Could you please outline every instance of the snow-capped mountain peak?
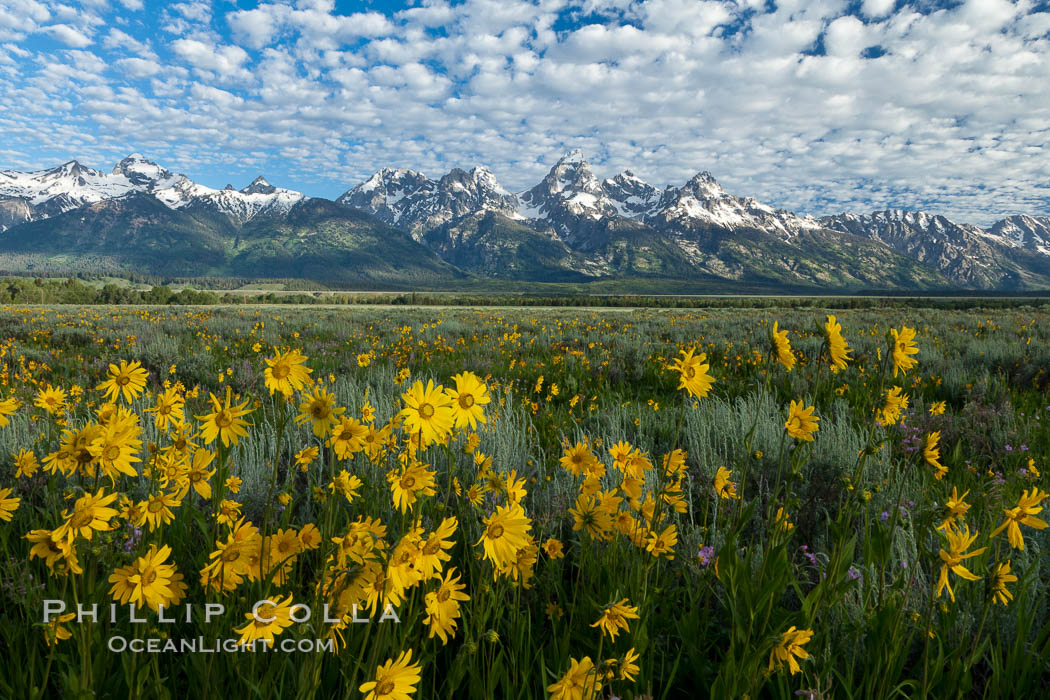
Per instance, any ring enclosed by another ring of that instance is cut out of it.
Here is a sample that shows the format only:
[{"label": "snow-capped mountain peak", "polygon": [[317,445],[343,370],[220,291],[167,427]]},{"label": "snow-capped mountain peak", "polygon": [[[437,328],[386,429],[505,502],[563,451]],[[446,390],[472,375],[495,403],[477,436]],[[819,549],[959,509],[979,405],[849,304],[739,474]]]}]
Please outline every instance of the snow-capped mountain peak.
[{"label": "snow-capped mountain peak", "polygon": [[661,191],[638,177],[629,169],[619,174],[602,182],[603,189],[616,208],[620,216],[641,220],[654,213],[661,196]]},{"label": "snow-capped mountain peak", "polygon": [[701,171],[680,188],[669,187],[664,192],[654,214],[646,222],[656,225],[667,225],[682,231],[692,231],[713,227],[728,229],[752,229],[765,230],[784,240],[791,240],[801,231],[821,228],[820,222],[809,216],[800,216],[788,211],[773,208],[750,197],[739,197],[726,193],[711,173],[707,171]]},{"label": "snow-capped mountain peak", "polygon": [[435,181],[414,170],[384,168],[339,197],[337,201],[346,206],[364,210],[391,224],[407,230],[418,239],[427,231],[468,213],[497,211],[513,217],[517,206],[517,198],[500,185],[493,173],[480,165],[469,172],[456,168]]},{"label": "snow-capped mountain peak", "polygon": [[563,237],[571,238],[576,231],[578,222],[582,219],[598,221],[605,217],[619,215],[619,209],[603,188],[602,182],[593,174],[580,149],[574,149],[561,158],[551,169],[540,183],[520,195],[522,205],[519,209],[519,215],[526,219],[543,219]]},{"label": "snow-capped mountain peak", "polygon": [[408,169],[383,168],[364,181],[340,196],[336,201],[346,206],[367,211],[385,222],[411,229],[413,216],[411,212],[415,211],[420,203],[425,201],[436,192],[437,183],[419,172]]},{"label": "snow-capped mountain peak", "polygon": [[723,197],[725,194],[724,190],[711,173],[707,171],[701,171],[688,181],[687,186],[695,195],[709,199],[715,199]]},{"label": "snow-capped mountain peak", "polygon": [[122,174],[108,174],[84,166],[74,159],[53,168],[30,172],[8,171],[0,172],[0,198],[15,198],[27,201],[32,213],[32,219],[49,217],[80,206],[124,195],[138,187]]},{"label": "snow-capped mountain peak", "polygon": [[1025,215],[1012,215],[996,222],[989,228],[989,232],[1008,240],[1025,249],[1046,255],[1050,255],[1050,217],[1036,217]]},{"label": "snow-capped mountain peak", "polygon": [[274,194],[278,189],[269,183],[264,176],[259,175],[250,183],[251,184],[240,191],[245,194],[263,194],[267,195]]},{"label": "snow-capped mountain peak", "polygon": [[475,166],[470,172],[471,179],[480,187],[484,188],[500,195],[510,196],[512,194],[500,184],[494,174],[487,168],[483,166]]},{"label": "snow-capped mountain peak", "polygon": [[172,187],[154,192],[155,196],[171,208],[185,208],[189,210],[214,212],[224,214],[236,223],[241,225],[259,216],[268,215],[280,215],[287,212],[297,203],[306,198],[301,192],[273,186],[260,174],[245,188],[238,190],[229,185],[219,190],[192,182],[187,178],[183,178]]},{"label": "snow-capped mountain peak", "polygon": [[557,164],[584,164],[586,163],[583,152],[580,148],[573,148],[562,156],[557,162]]},{"label": "snow-capped mountain peak", "polygon": [[112,170],[112,175],[124,177],[134,186],[150,190],[173,186],[180,177],[152,161],[148,160],[139,153],[133,153],[118,162]]}]

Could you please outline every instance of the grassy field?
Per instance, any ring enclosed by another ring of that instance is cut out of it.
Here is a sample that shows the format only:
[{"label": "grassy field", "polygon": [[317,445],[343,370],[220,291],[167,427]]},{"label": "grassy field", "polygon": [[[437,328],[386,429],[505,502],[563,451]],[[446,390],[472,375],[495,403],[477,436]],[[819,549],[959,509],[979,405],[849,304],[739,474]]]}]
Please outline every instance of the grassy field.
[{"label": "grassy field", "polygon": [[1050,449],[1050,313],[1038,308],[963,311],[938,308],[831,310],[816,308],[641,309],[166,307],[8,307],[0,308],[0,548],[0,654],[10,660],[0,678],[2,697],[173,697],[190,689],[205,697],[529,698],[858,697],[1036,697],[1050,680],[1049,535],[1042,520]]}]

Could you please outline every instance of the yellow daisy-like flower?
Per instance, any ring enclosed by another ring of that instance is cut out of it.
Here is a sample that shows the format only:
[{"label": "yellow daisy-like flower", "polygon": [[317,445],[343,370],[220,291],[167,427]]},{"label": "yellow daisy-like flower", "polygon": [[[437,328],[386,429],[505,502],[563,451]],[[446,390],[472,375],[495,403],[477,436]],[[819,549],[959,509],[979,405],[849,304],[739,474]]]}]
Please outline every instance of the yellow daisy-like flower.
[{"label": "yellow daisy-like flower", "polygon": [[16,453],[12,453],[16,469],[15,478],[20,478],[24,477],[29,478],[33,477],[39,469],[40,466],[35,454],[31,451],[25,449],[21,449]]},{"label": "yellow daisy-like flower", "polygon": [[13,497],[11,488],[0,489],[0,521],[11,521],[13,517],[13,513],[18,510],[21,500],[19,497]]},{"label": "yellow daisy-like flower", "polygon": [[934,477],[939,480],[943,478],[948,472],[948,468],[940,462],[940,451],[938,444],[940,437],[940,431],[935,431],[927,435],[923,451],[924,458],[928,464],[935,468]]},{"label": "yellow daisy-like flower", "polygon": [[416,564],[423,579],[440,578],[444,563],[451,560],[451,555],[447,553],[455,544],[453,537],[458,527],[458,519],[453,516],[444,519],[433,532],[425,535],[418,544],[420,552],[420,556]]},{"label": "yellow daisy-like flower", "polygon": [[1034,516],[1043,510],[1039,503],[1050,495],[1037,487],[1031,490],[1026,490],[1018,500],[1018,505],[1010,509],[1004,509],[1004,513],[1007,517],[1002,524],[991,533],[992,538],[996,536],[1006,528],[1010,547],[1024,551],[1025,547],[1024,540],[1020,528],[1022,524],[1041,531],[1049,525],[1041,519]]},{"label": "yellow daisy-like flower", "polygon": [[684,389],[692,396],[699,398],[703,398],[707,396],[715,380],[708,372],[709,368],[706,353],[702,353],[694,356],[694,349],[691,348],[687,351],[681,351],[681,357],[674,360],[668,368],[679,372],[679,390]]},{"label": "yellow daisy-like flower", "polygon": [[240,437],[244,437],[248,435],[246,428],[250,423],[242,418],[255,410],[247,408],[250,399],[246,399],[239,404],[233,406],[232,389],[228,385],[226,389],[225,401],[221,402],[214,394],[210,394],[213,411],[203,416],[196,417],[203,422],[200,435],[206,444],[210,444],[219,438],[224,446],[237,445]]},{"label": "yellow daisy-like flower", "polygon": [[362,368],[368,367],[371,363],[372,359],[371,354],[367,353],[361,353],[356,356],[356,360],[359,367]]},{"label": "yellow daisy-like flower", "polygon": [[305,472],[307,467],[316,460],[319,454],[319,449],[316,445],[305,447],[295,454],[295,465],[300,467],[301,470]]},{"label": "yellow daisy-like flower", "polygon": [[929,409],[929,413],[935,416],[944,414],[946,409],[946,401],[938,401],[932,403]]},{"label": "yellow daisy-like flower", "polygon": [[274,637],[282,633],[285,629],[293,624],[291,617],[292,596],[290,594],[283,599],[261,601],[252,612],[245,613],[245,618],[250,621],[240,628],[233,629],[241,635],[239,643],[243,645],[257,641],[262,641],[267,647],[272,647]]},{"label": "yellow daisy-like flower", "polygon": [[562,542],[554,538],[549,538],[544,543],[542,548],[548,557],[552,559],[557,559],[564,558],[564,548]]},{"label": "yellow daisy-like flower", "polygon": [[355,418],[343,417],[340,421],[331,431],[330,436],[326,444],[333,449],[339,459],[347,459],[355,453],[363,450],[365,446],[365,437],[368,433],[368,428],[362,424]]},{"label": "yellow daisy-like flower", "polygon": [[886,426],[895,425],[900,418],[903,409],[907,408],[909,399],[908,395],[902,393],[901,387],[897,386],[893,386],[886,392],[883,406],[877,411],[877,415],[881,423]]},{"label": "yellow daisy-like flower", "polygon": [[311,369],[303,365],[308,358],[296,349],[292,349],[285,353],[279,354],[272,358],[263,358],[267,366],[264,372],[264,384],[272,396],[276,391],[286,398],[291,396],[294,392],[302,389],[309,384]]},{"label": "yellow daisy-like flower", "polygon": [[852,359],[849,354],[852,352],[842,334],[842,328],[833,315],[828,315],[824,330],[825,340],[831,361],[832,371],[837,372],[846,368],[848,362]]},{"label": "yellow daisy-like flower", "polygon": [[115,364],[111,363],[108,368],[108,379],[96,386],[96,390],[104,391],[107,400],[115,401],[119,396],[125,403],[129,403],[144,392],[148,373],[137,360],[129,363],[121,359],[119,367]]},{"label": "yellow daisy-like flower", "polygon": [[398,655],[397,660],[389,659],[376,670],[375,680],[364,683],[359,686],[359,692],[364,693],[364,700],[410,700],[421,678],[420,673],[421,665],[411,663],[412,650],[410,649]]},{"label": "yellow daisy-like flower", "polygon": [[613,642],[620,631],[630,632],[628,620],[639,619],[637,606],[630,606],[627,597],[604,608],[601,617],[590,627],[599,627],[602,632],[608,635]]},{"label": "yellow daisy-like flower", "polygon": [[72,512],[63,510],[64,523],[55,531],[56,539],[65,538],[72,541],[79,537],[91,540],[95,531],[103,532],[111,530],[109,521],[118,516],[118,511],[110,506],[118,497],[118,493],[106,494],[101,487],[95,495],[89,493],[82,496],[75,501]]},{"label": "yellow daisy-like flower", "polygon": [[819,417],[813,415],[815,406],[804,407],[803,403],[792,400],[789,409],[789,415],[785,425],[788,434],[797,439],[808,441],[814,441],[813,435],[818,429]]},{"label": "yellow daisy-like flower", "polygon": [[1012,593],[1007,589],[1006,585],[1017,581],[1018,577],[1011,572],[1011,562],[1009,561],[997,564],[992,580],[993,598],[993,602],[1000,603],[1005,606],[1013,599]]},{"label": "yellow daisy-like flower", "polygon": [[299,413],[294,420],[298,424],[311,423],[314,436],[318,438],[324,438],[338,421],[338,417],[345,412],[345,408],[335,406],[335,396],[322,385],[316,385],[300,404]]},{"label": "yellow daisy-like flower", "polygon": [[944,529],[956,521],[963,522],[971,505],[964,501],[969,492],[969,489],[960,496],[957,491],[957,487],[953,486],[951,494],[945,503],[946,513],[945,518],[937,529]]},{"label": "yellow daisy-like flower", "polygon": [[108,580],[113,584],[109,591],[115,601],[125,604],[129,602],[141,608],[147,606],[156,612],[161,604],[166,607],[177,604],[181,600],[180,591],[175,582],[181,579],[174,564],[165,563],[171,553],[171,548],[166,545],[158,549],[156,545],[151,545],[147,553],[128,566],[117,568]]},{"label": "yellow daisy-like flower", "polygon": [[894,371],[894,378],[898,376],[898,371],[905,373],[917,365],[917,361],[912,356],[919,352],[915,340],[916,330],[902,325],[901,330],[891,329],[890,334],[893,340],[891,354]]},{"label": "yellow daisy-like flower", "polygon": [[550,695],[550,700],[592,700],[600,695],[602,683],[599,677],[599,672],[588,655],[581,660],[570,659],[570,668],[560,680],[548,686],[547,690]]},{"label": "yellow daisy-like flower", "polygon": [[477,422],[486,423],[483,407],[490,402],[487,386],[473,372],[463,372],[452,377],[456,385],[455,389],[446,389],[452,408],[456,428],[469,426],[471,430],[476,430]]},{"label": "yellow daisy-like flower", "polygon": [[15,413],[21,405],[21,402],[15,398],[7,398],[9,399],[0,400],[0,427],[5,427],[11,422],[9,417]]},{"label": "yellow daisy-like flower", "polygon": [[133,422],[121,420],[113,420],[101,429],[100,434],[88,445],[88,451],[97,461],[103,473],[114,480],[119,473],[135,477],[139,474],[133,464],[141,461],[137,454],[142,445],[142,441],[138,439],[140,428]]},{"label": "yellow daisy-like flower", "polygon": [[160,492],[149,496],[145,501],[139,504],[142,514],[137,525],[148,523],[151,532],[162,524],[168,524],[175,518],[171,508],[181,506],[181,500],[177,499],[174,494]]},{"label": "yellow daisy-like flower", "polygon": [[223,499],[219,505],[219,509],[216,515],[216,521],[220,524],[226,524],[234,527],[236,522],[241,518],[241,512],[242,504],[232,499]]},{"label": "yellow daisy-like flower", "polygon": [[786,663],[792,675],[802,670],[796,659],[807,659],[810,655],[801,647],[810,641],[813,635],[813,630],[798,630],[795,626],[791,626],[782,636],[780,640],[771,651],[768,670],[771,671],[775,668],[782,668]]},{"label": "yellow daisy-like flower", "polygon": [[676,525],[670,524],[659,533],[652,531],[648,534],[645,544],[646,551],[655,558],[664,557],[672,561],[675,557],[674,552],[674,548],[678,540],[677,529]]},{"label": "yellow daisy-like flower", "polygon": [[314,523],[307,523],[298,531],[298,537],[303,549],[317,549],[320,545],[322,538],[320,532]]},{"label": "yellow daisy-like flower", "polygon": [[50,620],[45,630],[46,640],[49,646],[55,644],[59,641],[65,640],[71,638],[72,634],[63,624],[71,621],[76,617],[76,613],[71,612],[56,617]]},{"label": "yellow daisy-like flower", "polygon": [[356,476],[352,475],[344,469],[334,477],[329,485],[329,489],[334,493],[339,493],[345,497],[348,503],[353,501],[359,494],[359,490],[363,485],[362,481]]},{"label": "yellow daisy-like flower", "polygon": [[[75,564],[75,553],[73,549],[72,541],[60,527],[54,531],[43,529],[32,530],[23,537],[31,544],[29,555],[30,560],[37,557],[42,558],[49,569],[54,569],[55,565],[61,560]],[[71,567],[75,574],[77,567]]]},{"label": "yellow daisy-like flower", "polygon": [[619,661],[619,665],[618,680],[635,681],[635,676],[640,672],[640,668],[636,663],[640,656],[632,646]]},{"label": "yellow daisy-like flower", "polygon": [[714,482],[714,488],[716,493],[720,498],[727,499],[738,499],[739,497],[736,492],[737,484],[729,480],[732,471],[721,465],[717,470]]},{"label": "yellow daisy-like flower", "polygon": [[611,532],[613,525],[612,516],[607,509],[603,508],[600,502],[591,495],[580,493],[577,497],[574,507],[569,509],[569,513],[574,519],[573,531],[585,531],[590,538],[600,540],[611,540],[613,536]]},{"label": "yellow daisy-like flower", "polygon": [[969,571],[962,563],[965,559],[979,555],[985,551],[984,547],[969,553],[964,552],[976,540],[978,533],[970,534],[968,526],[964,525],[962,530],[957,530],[953,523],[948,523],[943,532],[948,541],[949,550],[940,549],[939,555],[943,562],[936,588],[936,597],[940,597],[942,592],[946,587],[953,603],[955,599],[954,592],[950,584],[948,575],[950,571],[967,580],[976,580],[980,578]]},{"label": "yellow daisy-like flower", "polygon": [[64,409],[67,404],[67,395],[64,389],[54,387],[49,383],[46,388],[39,390],[34,400],[34,405],[45,410],[51,415],[55,415]]},{"label": "yellow daisy-like flower", "polygon": [[441,584],[436,591],[429,593],[425,596],[426,616],[423,622],[429,627],[428,638],[439,636],[443,644],[447,643],[447,638],[454,635],[460,613],[460,602],[469,600],[470,596],[463,592],[466,586],[460,582],[460,576],[455,575],[456,570],[453,566],[441,580]]},{"label": "yellow daisy-like flower", "polygon": [[563,468],[576,477],[580,477],[583,473],[596,459],[587,446],[578,441],[574,446],[566,448],[564,455],[560,459],[560,463]]},{"label": "yellow daisy-like flower", "polygon": [[483,544],[485,558],[492,562],[498,569],[507,566],[516,561],[518,551],[528,545],[528,534],[532,524],[519,503],[508,506],[498,506],[495,512],[484,520],[485,530],[481,538],[476,544]]},{"label": "yellow daisy-like flower", "polygon": [[166,433],[170,425],[181,425],[184,421],[184,406],[185,400],[175,385],[167,388],[156,397],[156,405],[151,408],[145,409],[145,413],[154,413],[154,423],[159,430]]},{"label": "yellow daisy-like flower", "polygon": [[787,371],[791,371],[796,363],[796,359],[794,355],[787,335],[788,331],[779,329],[778,322],[774,322],[771,337],[773,346],[773,350],[776,355],[779,362],[785,367]]},{"label": "yellow daisy-like flower", "polygon": [[214,461],[215,453],[203,448],[199,448],[194,453],[187,476],[190,486],[204,499],[210,499],[212,495],[210,480],[216,471],[206,469]]},{"label": "yellow daisy-like flower", "polygon": [[428,380],[426,387],[418,379],[407,393],[401,394],[406,406],[399,414],[403,419],[404,429],[413,435],[419,435],[424,447],[436,442],[442,442],[454,425],[455,417],[452,406],[452,401],[440,385],[435,386],[432,380]]},{"label": "yellow daisy-like flower", "polygon": [[420,464],[406,465],[402,470],[392,470],[387,476],[391,491],[394,504],[402,514],[415,504],[420,496],[432,496],[436,494],[434,473]]}]

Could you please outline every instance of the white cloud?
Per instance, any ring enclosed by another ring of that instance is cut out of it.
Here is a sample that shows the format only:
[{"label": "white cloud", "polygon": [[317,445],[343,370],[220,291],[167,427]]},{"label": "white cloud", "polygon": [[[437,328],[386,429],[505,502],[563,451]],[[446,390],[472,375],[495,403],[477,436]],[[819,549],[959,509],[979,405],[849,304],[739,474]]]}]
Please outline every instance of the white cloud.
[{"label": "white cloud", "polygon": [[149,59],[156,59],[156,55],[147,43],[139,41],[130,35],[116,28],[111,28],[102,41],[103,48],[117,51],[134,53],[141,57]]},{"label": "white cloud", "polygon": [[209,102],[217,105],[221,107],[229,107],[235,105],[243,104],[243,99],[229,92],[210,86],[196,84],[191,87],[190,92],[194,99],[203,102]]},{"label": "white cloud", "polygon": [[120,72],[128,77],[136,79],[151,77],[163,71],[163,67],[154,61],[135,57],[116,60],[116,65],[120,70]]},{"label": "white cloud", "polygon": [[733,16],[729,9],[730,5],[720,2],[689,0],[650,0],[641,7],[646,29],[664,33],[676,33],[685,32],[695,35],[707,35],[718,25],[727,23]]},{"label": "white cloud", "polygon": [[49,20],[51,15],[46,6],[34,0],[6,0],[0,7],[0,40],[19,40],[37,29],[40,24]]},{"label": "white cloud", "polygon": [[862,9],[865,15],[871,18],[879,18],[883,17],[891,12],[895,5],[895,0],[863,0]]},{"label": "white cloud", "polygon": [[143,0],[118,0],[119,3],[125,8],[132,11],[138,11],[143,9]]},{"label": "white cloud", "polygon": [[234,12],[230,14],[227,19],[236,39],[254,49],[259,49],[269,44],[275,34],[276,28],[276,21],[273,13],[267,9],[257,9]]},{"label": "white cloud", "polygon": [[191,2],[176,3],[170,6],[170,9],[176,12],[188,20],[205,23],[209,21],[211,17],[211,8],[208,2],[195,1]]},{"label": "white cloud", "polygon": [[[164,9],[156,26],[178,35],[170,42],[150,42],[135,23],[98,30],[93,18],[100,10],[37,8],[37,18],[0,14],[0,42],[15,43],[51,19],[81,34],[73,48],[85,48],[97,31],[107,60],[91,61],[89,51],[24,56],[5,45],[0,73],[0,107],[14,113],[52,114],[36,134],[64,130],[84,144],[135,132],[139,110],[138,139],[154,139],[185,162],[225,164],[230,158],[285,159],[288,168],[321,181],[337,179],[347,188],[383,165],[413,167],[437,176],[453,165],[488,164],[509,189],[524,189],[537,181],[567,147],[582,146],[601,177],[628,167],[657,185],[680,184],[701,169],[711,170],[728,189],[772,204],[818,214],[847,209],[935,204],[957,219],[977,221],[1019,209],[1047,211],[1050,164],[1041,155],[1050,136],[1050,37],[1050,13],[1025,13],[1031,3],[980,0],[933,12],[889,0],[816,0],[745,1],[623,0],[429,0],[389,16],[374,12],[340,15],[330,0],[283,3],[264,0],[252,10],[188,1]],[[27,75],[7,90],[13,65]],[[52,105],[67,96],[75,104],[63,114]],[[862,58],[864,48],[881,46],[882,57]],[[820,36],[827,55],[811,55]],[[564,30],[582,16],[592,24]],[[68,119],[86,104],[79,123]],[[98,125],[92,134],[82,119]]]},{"label": "white cloud", "polygon": [[827,54],[835,56],[856,56],[862,49],[866,48],[865,40],[866,30],[864,23],[852,16],[843,16],[831,22],[826,31],[825,46]]},{"label": "white cloud", "polygon": [[214,72],[223,77],[229,77],[245,78],[249,76],[242,66],[249,58],[247,53],[239,47],[231,45],[223,46],[215,46],[193,39],[177,39],[170,45],[177,56],[196,68]]},{"label": "white cloud", "polygon": [[93,40],[79,30],[67,24],[56,24],[45,27],[43,31],[52,35],[55,39],[68,46],[76,48],[83,48],[92,44]]}]

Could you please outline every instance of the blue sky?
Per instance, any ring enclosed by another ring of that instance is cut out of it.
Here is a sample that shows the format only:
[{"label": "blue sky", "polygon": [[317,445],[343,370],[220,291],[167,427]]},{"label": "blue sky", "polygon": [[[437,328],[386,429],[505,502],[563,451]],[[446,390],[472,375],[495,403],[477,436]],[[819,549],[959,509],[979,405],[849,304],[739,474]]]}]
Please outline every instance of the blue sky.
[{"label": "blue sky", "polygon": [[892,207],[933,210],[978,225],[1010,213],[1050,214],[1050,80],[1050,7],[1047,2],[992,0],[953,2],[886,0],[485,0],[394,2],[266,2],[202,0],[166,3],[137,0],[0,0],[0,169],[36,170],[72,159],[107,171],[123,156],[135,151],[209,186],[244,186],[256,175],[315,196],[335,197],[381,167],[410,167],[435,177],[456,166],[488,165],[507,188],[518,192],[536,183],[565,151],[579,146],[600,178],[628,169],[656,185],[681,184],[701,169],[711,171],[727,190],[800,212],[818,214]]}]

